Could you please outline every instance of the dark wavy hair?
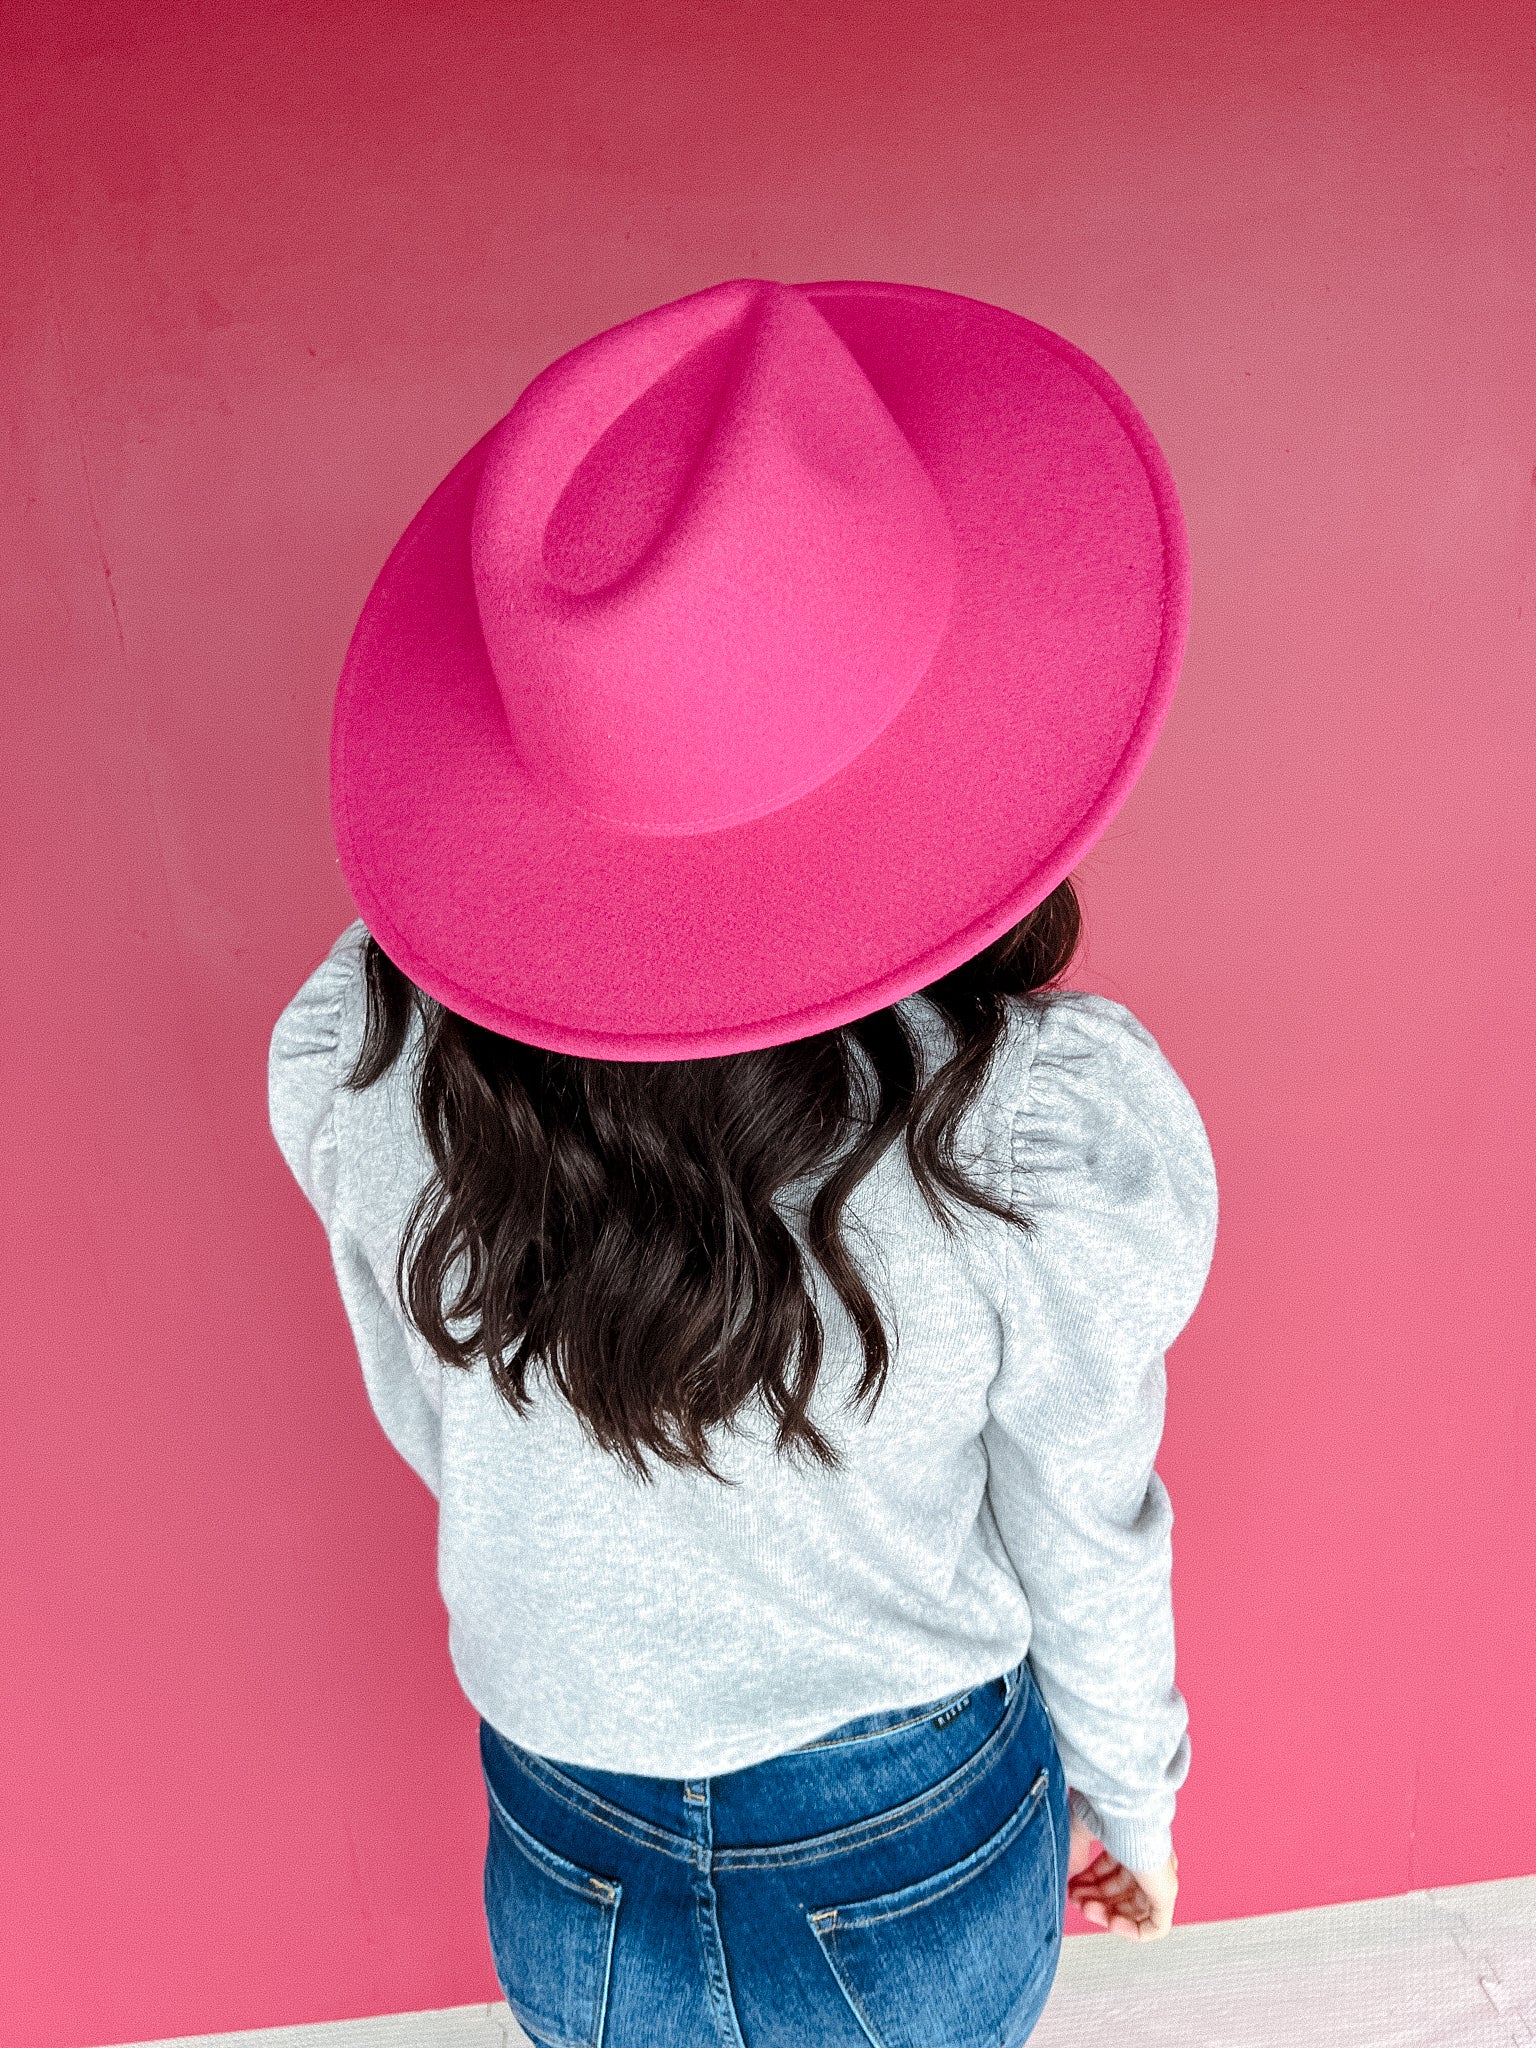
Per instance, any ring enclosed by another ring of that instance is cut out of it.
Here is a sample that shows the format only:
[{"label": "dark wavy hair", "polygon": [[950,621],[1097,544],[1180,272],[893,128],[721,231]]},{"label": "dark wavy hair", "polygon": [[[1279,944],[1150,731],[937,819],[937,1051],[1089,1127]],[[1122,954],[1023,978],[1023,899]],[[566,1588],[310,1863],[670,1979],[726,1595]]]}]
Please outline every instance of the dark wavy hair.
[{"label": "dark wavy hair", "polygon": [[[409,981],[369,935],[365,949],[368,1021],[347,1087],[366,1090],[392,1067],[406,1045],[414,1004],[424,1024],[416,1062],[415,1109],[434,1167],[403,1228],[394,1282],[405,1314],[445,1365],[468,1370],[484,1355],[499,1395],[523,1415],[529,1363],[541,1359],[591,1438],[646,1482],[645,1451],[729,1485],[710,1463],[705,1436],[760,1393],[778,1421],[776,1450],[838,1468],[840,1455],[806,1415],[822,1360],[823,1325],[804,1280],[799,1244],[771,1204],[777,1192],[828,1165],[856,1124],[862,1133],[813,1196],[806,1239],[860,1333],[866,1365],[853,1399],[878,1401],[890,1363],[885,1329],[839,1231],[849,1195],[900,1134],[924,1201],[950,1236],[956,1227],[937,1190],[1029,1231],[1032,1219],[968,1182],[953,1156],[958,1124],[983,1085],[1012,1000],[1039,1009],[1072,960],[1080,935],[1080,905],[1068,879],[1015,927],[922,991],[954,1027],[954,1051],[924,1080],[909,1024],[892,1005],[840,1027],[769,1048],[677,1061],[619,1061],[554,1053],[490,1031],[449,1010]],[[444,1307],[445,1280],[455,1263],[462,1269],[454,1299]],[[873,1069],[876,1095],[851,1049],[856,1043]],[[449,1321],[472,1324],[456,1338]]]}]

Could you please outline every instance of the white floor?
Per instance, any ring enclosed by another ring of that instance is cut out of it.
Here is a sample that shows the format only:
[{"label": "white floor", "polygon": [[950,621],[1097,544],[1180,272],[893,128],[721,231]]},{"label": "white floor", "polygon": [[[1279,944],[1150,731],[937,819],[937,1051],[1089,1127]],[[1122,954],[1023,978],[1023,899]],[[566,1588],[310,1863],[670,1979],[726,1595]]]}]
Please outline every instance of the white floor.
[{"label": "white floor", "polygon": [[[1536,1880],[1536,1876],[1421,1891],[1399,1897],[1174,1928],[1162,1941],[1141,1945],[1108,1935],[1073,1936],[1065,1942],[1051,2001],[1030,2039],[1030,2048],[1083,2048],[1083,2043],[1134,2043],[1136,2048],[1536,2048]],[[180,2039],[133,2048],[520,2048],[526,2039],[502,2003],[424,2013]]]}]

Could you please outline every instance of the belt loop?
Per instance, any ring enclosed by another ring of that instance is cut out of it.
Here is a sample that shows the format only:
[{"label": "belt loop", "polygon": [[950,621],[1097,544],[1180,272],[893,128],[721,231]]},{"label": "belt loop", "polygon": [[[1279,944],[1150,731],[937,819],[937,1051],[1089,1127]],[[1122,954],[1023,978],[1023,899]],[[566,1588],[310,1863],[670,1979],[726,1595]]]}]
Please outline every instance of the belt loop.
[{"label": "belt loop", "polygon": [[1018,1672],[1018,1666],[1002,1675],[1002,1682],[1004,1689],[1003,1697],[1005,1706],[1011,1701],[1017,1680]]}]

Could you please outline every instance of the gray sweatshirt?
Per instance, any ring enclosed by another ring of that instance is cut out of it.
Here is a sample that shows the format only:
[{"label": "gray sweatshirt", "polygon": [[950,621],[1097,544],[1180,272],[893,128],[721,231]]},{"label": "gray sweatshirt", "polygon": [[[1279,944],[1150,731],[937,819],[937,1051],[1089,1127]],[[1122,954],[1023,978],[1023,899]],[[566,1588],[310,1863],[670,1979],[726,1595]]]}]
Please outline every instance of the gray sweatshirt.
[{"label": "gray sweatshirt", "polygon": [[[1165,1412],[1164,1354],[1196,1307],[1213,1253],[1218,1198],[1209,1144],[1195,1104],[1149,1034],[1126,1008],[1096,994],[1060,994],[1040,1018],[1018,1004],[956,1146],[969,1177],[1012,1195],[1037,1221],[1032,1235],[953,1202],[960,1232],[950,1241],[926,1208],[898,1141],[850,1198],[843,1226],[891,1339],[891,1370],[873,1414],[847,1406],[863,1364],[852,1322],[806,1247],[804,1220],[814,1185],[796,1184],[775,1205],[799,1241],[827,1343],[810,1414],[844,1457],[836,1473],[774,1454],[772,1416],[756,1403],[708,1441],[733,1489],[651,1458],[648,1486],[595,1447],[542,1372],[529,1375],[533,1406],[522,1420],[496,1394],[483,1359],[471,1374],[443,1366],[402,1317],[391,1284],[406,1208],[432,1169],[411,1097],[419,1023],[392,1072],[362,1095],[339,1087],[360,1046],[366,1012],[360,920],[345,931],[277,1020],[269,1052],[269,1113],[276,1142],[324,1227],[370,1400],[385,1434],[439,1502],[438,1573],[455,1673],[472,1706],[517,1744],[577,1766],[687,1780],[726,1774],[803,1743],[856,1716],[922,1702],[988,1680],[1027,1657],[1052,1721],[1077,1816],[1130,1869],[1161,1867],[1190,1758],[1187,1705],[1174,1683],[1170,1498],[1154,1468]],[[922,996],[902,1002],[928,1064],[949,1050],[948,1023]]]}]

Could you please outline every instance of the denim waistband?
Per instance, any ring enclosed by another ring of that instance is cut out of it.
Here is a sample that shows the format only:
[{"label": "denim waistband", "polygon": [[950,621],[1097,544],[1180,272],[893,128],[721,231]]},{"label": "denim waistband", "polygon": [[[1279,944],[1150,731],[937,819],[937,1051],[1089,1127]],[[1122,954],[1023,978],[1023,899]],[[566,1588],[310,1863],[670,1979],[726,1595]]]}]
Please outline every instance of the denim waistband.
[{"label": "denim waistband", "polygon": [[[900,1812],[902,1828],[916,1824],[977,1788],[1013,1747],[1033,1708],[1023,1659],[1011,1672],[928,1702],[856,1718],[799,1747],[720,1777],[685,1781],[613,1773],[555,1762],[515,1745],[482,1721],[482,1754],[492,1795],[522,1815],[535,1835],[543,1823],[540,1800],[552,1801],[547,1816],[573,1812],[671,1856],[693,1854],[693,1815],[709,1812],[715,1863],[721,1867],[760,1867],[843,1853],[890,1830],[892,1811]],[[844,1745],[908,1729],[918,1747],[871,1748],[869,1772],[839,1753]],[[966,1708],[979,1707],[987,1694],[993,1706],[979,1726]]]},{"label": "denim waistband", "polygon": [[791,1755],[891,1731],[934,1718],[951,1708],[959,1708],[975,1694],[990,1685],[1000,1686],[1004,1706],[1010,1702],[1023,1674],[1027,1659],[1022,1659],[1015,1667],[979,1684],[973,1684],[921,1704],[880,1711],[853,1719],[784,1753]]}]

